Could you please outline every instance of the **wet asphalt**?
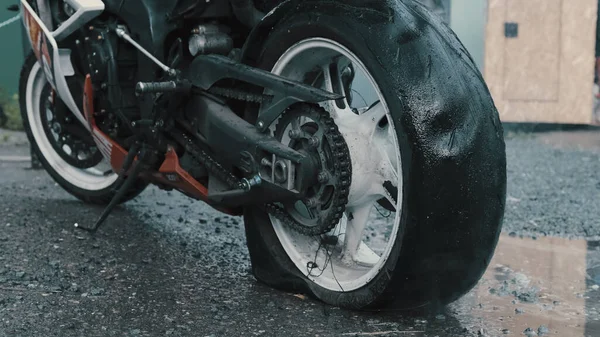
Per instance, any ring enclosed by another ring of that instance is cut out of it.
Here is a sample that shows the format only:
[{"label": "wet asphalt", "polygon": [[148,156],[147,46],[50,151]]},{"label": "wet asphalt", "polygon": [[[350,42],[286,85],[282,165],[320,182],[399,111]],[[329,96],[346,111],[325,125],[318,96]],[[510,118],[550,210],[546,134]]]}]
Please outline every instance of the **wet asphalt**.
[{"label": "wet asphalt", "polygon": [[504,231],[533,236],[558,236],[572,238],[600,239],[600,131],[584,131],[582,132],[572,132],[536,134],[521,133],[508,135],[507,146],[507,163],[508,185]]},{"label": "wet asphalt", "polygon": [[480,284],[464,298],[437,313],[393,312],[365,313],[334,308],[299,294],[289,294],[263,286],[252,277],[241,218],[225,216],[198,202],[186,198],[176,193],[150,188],[139,197],[116,210],[95,236],[75,230],[74,223],[91,224],[102,211],[100,207],[84,205],[60,189],[44,171],[30,170],[27,162],[1,160],[12,153],[27,154],[26,145],[8,141],[0,142],[0,336],[508,336],[600,336],[600,158],[600,132],[591,132],[578,141],[587,146],[573,146],[573,142],[561,142],[564,133],[554,137],[525,134],[509,134],[507,141],[509,187],[503,236],[496,255]]}]

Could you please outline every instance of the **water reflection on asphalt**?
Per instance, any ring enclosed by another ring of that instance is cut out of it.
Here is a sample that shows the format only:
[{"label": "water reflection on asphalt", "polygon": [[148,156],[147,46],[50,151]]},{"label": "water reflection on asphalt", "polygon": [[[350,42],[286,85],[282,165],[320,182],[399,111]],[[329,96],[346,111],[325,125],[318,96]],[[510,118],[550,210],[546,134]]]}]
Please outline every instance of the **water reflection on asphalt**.
[{"label": "water reflection on asphalt", "polygon": [[464,326],[485,326],[487,335],[536,336],[542,335],[563,336],[600,336],[600,292],[598,288],[600,281],[600,245],[596,242],[548,237],[535,239],[503,236],[498,245],[496,253],[482,280],[474,290],[454,305],[460,320]]},{"label": "water reflection on asphalt", "polygon": [[[600,279],[600,246],[597,242],[550,237],[525,238],[514,235],[502,235],[491,263],[480,283],[467,295],[447,308],[444,312],[423,316],[394,311],[390,312],[368,313],[347,311],[329,307],[308,299],[299,299],[292,294],[286,295],[258,284],[248,289],[246,300],[256,304],[264,300],[285,304],[290,311],[300,312],[307,319],[324,324],[316,324],[310,335],[329,336],[491,336],[537,336],[595,337],[600,336],[600,290],[597,290]],[[180,215],[167,204],[146,204],[148,200],[157,200],[153,197],[135,202],[138,212],[152,211],[169,215],[169,219],[176,219]],[[199,246],[215,246],[219,242],[212,242],[218,239],[211,228],[195,228],[203,233]],[[190,230],[189,226],[170,220],[169,231],[176,233]],[[285,317],[273,317],[283,325],[290,325]],[[316,307],[327,313],[324,317],[316,312]],[[156,227],[164,229],[165,219]]]}]

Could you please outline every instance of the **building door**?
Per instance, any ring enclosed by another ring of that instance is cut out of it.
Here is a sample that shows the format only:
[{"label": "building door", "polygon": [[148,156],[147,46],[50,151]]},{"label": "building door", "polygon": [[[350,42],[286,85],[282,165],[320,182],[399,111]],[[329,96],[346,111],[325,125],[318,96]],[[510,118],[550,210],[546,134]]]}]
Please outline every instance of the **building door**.
[{"label": "building door", "polygon": [[486,36],[484,75],[500,112],[502,120],[508,122],[534,122],[587,124],[592,122],[595,36],[597,0],[489,0]]}]

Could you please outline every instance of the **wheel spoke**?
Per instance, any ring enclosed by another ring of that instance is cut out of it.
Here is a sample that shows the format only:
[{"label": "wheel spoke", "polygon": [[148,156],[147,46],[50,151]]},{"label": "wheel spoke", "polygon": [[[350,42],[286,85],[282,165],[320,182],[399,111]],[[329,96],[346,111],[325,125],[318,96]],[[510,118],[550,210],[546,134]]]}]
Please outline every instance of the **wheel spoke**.
[{"label": "wheel spoke", "polygon": [[291,130],[296,131],[301,131],[300,124],[300,123],[299,119],[294,119],[291,123]]},{"label": "wheel spoke", "polygon": [[328,64],[323,65],[321,69],[323,76],[323,89],[343,96],[345,97],[339,100],[326,102],[327,108],[332,114],[336,114],[336,118],[342,117],[349,114],[355,115],[347,98],[350,93],[347,93],[342,79],[341,71],[350,65],[352,63],[346,58],[342,57],[338,57]]},{"label": "wheel spoke", "polygon": [[387,117],[387,111],[384,105],[380,101],[376,101],[378,102],[373,103],[369,108],[360,115],[361,119],[362,125],[371,129],[371,135],[373,135],[378,127],[382,119]]},{"label": "wheel spoke", "polygon": [[398,181],[398,171],[397,173],[398,166],[394,151],[393,137],[389,137],[386,131],[377,130],[372,140],[373,147],[378,153],[381,159],[380,165],[378,171],[385,181],[389,181],[394,182]]},{"label": "wheel spoke", "polygon": [[[386,208],[390,206],[394,209],[393,210],[389,210],[395,212],[397,208],[397,201],[395,200],[397,197],[397,193],[394,195],[391,194],[394,192],[389,190],[391,189],[386,188],[386,184],[384,181],[384,184],[379,185],[376,194],[384,199],[389,203],[386,207]],[[392,188],[397,190],[396,186],[390,182],[387,184],[392,184],[392,186],[387,185]]]},{"label": "wheel spoke", "polygon": [[393,141],[394,137],[375,137],[373,144],[380,155],[381,161],[379,171],[383,180],[382,195],[384,197],[396,208],[398,193],[400,186],[398,186],[400,179],[398,171],[399,169],[398,160],[396,157]]},{"label": "wheel spoke", "polygon": [[311,135],[311,137],[315,137],[317,139],[322,143],[325,136],[325,130],[322,130],[324,129],[320,127],[315,133]]},{"label": "wheel spoke", "polygon": [[373,265],[379,260],[379,256],[376,254],[362,242],[363,233],[369,219],[370,212],[373,206],[373,203],[367,203],[369,204],[358,207],[352,208],[348,210],[348,219],[345,230],[344,240],[344,244],[342,252],[342,260],[345,262],[350,264],[355,263],[363,265]]},{"label": "wheel spoke", "polygon": [[321,70],[323,75],[323,89],[328,90],[326,91],[334,92],[334,88],[333,81],[331,74],[331,68],[329,64],[322,66]]},{"label": "wheel spoke", "polygon": [[[275,216],[270,216],[275,231],[286,253],[299,270],[314,283],[333,292],[346,292],[362,288],[379,274],[396,241],[400,219],[401,206],[403,181],[400,147],[397,141],[395,126],[384,97],[373,77],[360,59],[337,43],[326,39],[316,38],[300,42],[292,47],[278,60],[272,72],[339,95],[344,99],[323,102],[319,104],[327,110],[347,145],[352,167],[352,177],[344,215],[335,228],[320,236],[306,235],[295,230]],[[323,164],[319,171],[328,171],[331,178],[324,174],[318,178],[320,188],[328,194],[336,189],[325,188],[329,184],[335,188],[337,170],[333,170],[337,156],[326,149],[319,148],[317,140],[323,141],[322,131],[310,124],[304,124],[299,118],[301,132],[293,133],[294,145],[310,152],[316,148]],[[306,227],[314,225],[306,214]],[[316,199],[307,199],[306,204],[314,205]],[[326,209],[316,208],[317,216]]]}]

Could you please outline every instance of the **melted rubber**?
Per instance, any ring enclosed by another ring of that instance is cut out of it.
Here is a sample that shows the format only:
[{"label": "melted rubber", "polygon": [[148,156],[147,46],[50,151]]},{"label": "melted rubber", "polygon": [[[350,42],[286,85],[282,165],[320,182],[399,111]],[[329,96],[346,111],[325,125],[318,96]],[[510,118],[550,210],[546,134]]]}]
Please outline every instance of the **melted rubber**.
[{"label": "melted rubber", "polygon": [[[367,301],[372,307],[393,303],[403,308],[429,306],[452,302],[470,290],[482,276],[492,256],[501,230],[506,196],[506,159],[502,125],[489,91],[473,61],[454,33],[439,19],[415,0],[352,0],[338,1],[325,0],[321,1],[291,1],[280,6],[265,20],[290,31],[303,23],[308,30],[321,25],[344,36],[352,35],[356,45],[363,46],[359,52],[372,57],[370,70],[386,80],[381,85],[386,97],[396,97],[392,107],[400,137],[410,150],[408,177],[409,185],[403,244],[398,254],[398,263],[384,271],[386,279],[367,291],[345,294],[324,292],[305,281],[273,247],[267,230],[247,228],[249,246],[255,274],[259,279],[274,286],[290,289],[303,288],[329,303],[354,308],[364,308]],[[260,222],[260,216],[254,214],[246,218],[249,222]],[[257,54],[251,51],[245,54],[254,58]],[[255,41],[262,42],[265,35]],[[261,30],[268,35],[271,30]]]}]

